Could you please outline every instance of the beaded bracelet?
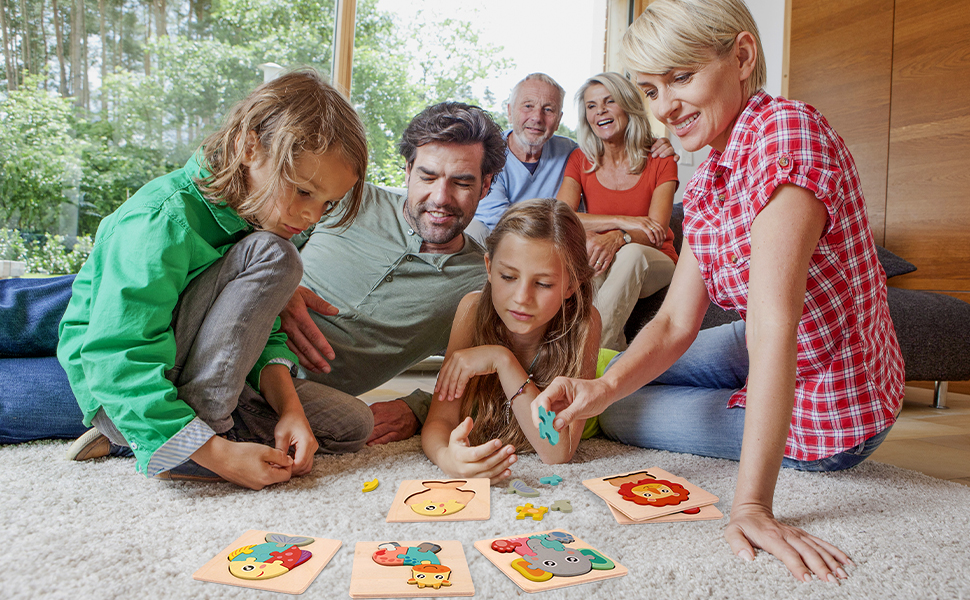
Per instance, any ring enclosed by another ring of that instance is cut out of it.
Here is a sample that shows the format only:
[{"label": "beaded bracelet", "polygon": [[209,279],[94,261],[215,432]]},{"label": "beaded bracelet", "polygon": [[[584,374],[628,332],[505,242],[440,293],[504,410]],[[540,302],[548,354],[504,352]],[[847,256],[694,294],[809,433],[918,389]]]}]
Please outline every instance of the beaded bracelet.
[{"label": "beaded bracelet", "polygon": [[520,388],[506,401],[505,405],[505,409],[506,423],[510,422],[510,411],[512,402],[515,398],[523,393],[527,385],[532,382],[532,374],[529,374],[527,378]]}]

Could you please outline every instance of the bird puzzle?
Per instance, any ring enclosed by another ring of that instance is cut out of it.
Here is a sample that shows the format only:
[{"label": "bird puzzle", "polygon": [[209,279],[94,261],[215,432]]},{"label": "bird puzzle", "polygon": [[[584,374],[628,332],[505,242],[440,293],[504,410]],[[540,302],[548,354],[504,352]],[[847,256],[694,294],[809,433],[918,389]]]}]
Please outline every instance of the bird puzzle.
[{"label": "bird puzzle", "polygon": [[474,596],[474,587],[461,543],[457,541],[387,541],[383,542],[360,542],[356,545],[350,589],[350,596],[354,598],[443,597]]},{"label": "bird puzzle", "polygon": [[[701,489],[684,479],[657,468],[643,470],[601,478],[585,480],[583,484],[607,503],[614,510],[634,522],[640,522],[677,513],[679,518],[670,520],[698,520],[710,518],[710,510],[702,516],[684,512],[711,505],[718,501],[717,497]],[[617,517],[618,522],[623,522]]]},{"label": "bird puzzle", "polygon": [[334,555],[341,545],[341,541],[301,536],[295,536],[263,531],[249,530],[197,571],[192,577],[197,580],[293,594],[302,594],[309,586]]},{"label": "bird puzzle", "polygon": [[587,583],[627,575],[627,569],[604,554],[568,532],[560,530],[550,530],[522,536],[511,536],[478,541],[474,545],[483,555],[524,591],[531,593]]},{"label": "bird puzzle", "polygon": [[490,481],[486,478],[471,478],[448,480],[407,480],[402,482],[389,510],[386,522],[419,522],[488,520],[490,512]]}]

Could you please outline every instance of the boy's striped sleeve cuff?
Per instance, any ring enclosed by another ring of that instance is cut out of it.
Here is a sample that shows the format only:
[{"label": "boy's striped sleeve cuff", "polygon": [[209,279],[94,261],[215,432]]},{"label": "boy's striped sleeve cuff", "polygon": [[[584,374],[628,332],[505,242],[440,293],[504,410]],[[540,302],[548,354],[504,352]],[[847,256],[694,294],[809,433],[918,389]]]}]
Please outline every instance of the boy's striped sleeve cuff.
[{"label": "boy's striped sleeve cuff", "polygon": [[170,470],[189,460],[190,456],[216,434],[204,421],[196,417],[174,436],[154,452],[146,468],[146,475],[151,478],[161,472]]}]

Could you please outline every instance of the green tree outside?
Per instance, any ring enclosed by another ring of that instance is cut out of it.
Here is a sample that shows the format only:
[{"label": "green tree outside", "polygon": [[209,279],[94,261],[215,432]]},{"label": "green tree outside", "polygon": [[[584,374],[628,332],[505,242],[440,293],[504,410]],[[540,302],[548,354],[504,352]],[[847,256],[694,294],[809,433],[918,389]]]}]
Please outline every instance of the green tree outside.
[{"label": "green tree outside", "polygon": [[[327,75],[333,55],[334,0],[292,0],[286,3],[263,0],[178,1],[110,0],[92,1],[0,0],[4,10],[4,70],[0,71],[0,225],[42,235],[57,231],[65,203],[78,207],[78,235],[93,235],[100,221],[149,180],[180,166],[218,124],[232,105],[262,80],[258,65],[270,61],[288,68],[313,67]],[[501,120],[503,111],[487,88],[479,99],[473,91],[487,78],[514,66],[498,47],[482,44],[471,21],[435,18],[419,11],[407,23],[379,9],[377,0],[358,1],[351,101],[365,120],[370,150],[369,181],[392,186],[403,185],[403,169],[396,145],[405,126],[425,105],[446,99],[480,104]],[[8,239],[5,248],[20,247]]]}]

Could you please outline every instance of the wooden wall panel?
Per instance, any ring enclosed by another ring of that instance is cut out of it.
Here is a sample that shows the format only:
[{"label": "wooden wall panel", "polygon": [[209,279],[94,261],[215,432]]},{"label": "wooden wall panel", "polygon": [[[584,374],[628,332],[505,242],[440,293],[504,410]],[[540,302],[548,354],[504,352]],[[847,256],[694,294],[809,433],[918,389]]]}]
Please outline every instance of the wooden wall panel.
[{"label": "wooden wall panel", "polygon": [[917,289],[951,291],[970,291],[970,115],[970,35],[970,0],[896,0],[887,205],[886,247],[916,264],[918,271],[892,280],[894,285]]},{"label": "wooden wall panel", "polygon": [[893,0],[792,0],[790,25],[789,70],[789,98],[805,101],[819,109],[845,141],[856,162],[867,203],[871,226],[877,243],[884,244],[886,211],[887,174],[893,53]]}]

